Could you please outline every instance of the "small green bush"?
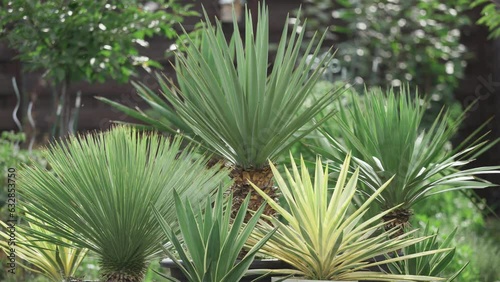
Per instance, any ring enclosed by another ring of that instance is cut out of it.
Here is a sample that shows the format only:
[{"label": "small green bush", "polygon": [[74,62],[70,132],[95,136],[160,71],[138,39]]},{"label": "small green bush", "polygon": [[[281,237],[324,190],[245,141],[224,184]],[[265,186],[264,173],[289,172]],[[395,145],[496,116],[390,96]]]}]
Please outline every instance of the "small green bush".
[{"label": "small green bush", "polygon": [[454,282],[468,282],[472,281],[485,282],[492,282],[500,279],[500,270],[495,266],[500,265],[500,247],[498,247],[498,243],[487,231],[484,219],[480,209],[482,205],[475,205],[467,193],[455,192],[452,193],[444,193],[435,195],[417,204],[414,208],[415,214],[413,222],[413,227],[417,227],[430,226],[432,231],[435,232],[439,229],[439,234],[444,235],[450,233],[454,228],[458,228],[457,234],[451,244],[452,246],[456,246],[456,252],[455,257],[446,270],[448,275],[457,271],[469,260],[470,263]]}]

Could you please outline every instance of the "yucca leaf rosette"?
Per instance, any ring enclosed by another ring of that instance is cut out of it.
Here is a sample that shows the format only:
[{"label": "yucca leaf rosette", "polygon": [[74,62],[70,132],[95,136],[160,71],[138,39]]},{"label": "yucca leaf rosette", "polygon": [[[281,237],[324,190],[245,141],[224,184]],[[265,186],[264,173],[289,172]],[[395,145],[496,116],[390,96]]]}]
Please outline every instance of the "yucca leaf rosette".
[{"label": "yucca leaf rosette", "polygon": [[63,238],[72,244],[89,250],[97,254],[104,281],[121,281],[132,282],[141,281],[151,259],[161,251],[159,243],[166,239],[154,216],[151,206],[154,206],[167,222],[172,223],[176,220],[173,193],[174,188],[182,197],[189,197],[193,203],[205,202],[216,187],[229,178],[226,170],[218,168],[206,169],[207,159],[194,153],[195,148],[181,146],[182,138],[166,138],[154,133],[150,134],[126,127],[118,126],[107,132],[76,136],[72,136],[67,140],[51,144],[43,153],[51,170],[36,164],[24,168],[19,174],[19,193],[22,199],[21,205],[27,208],[32,216],[38,220],[32,223],[43,222],[42,228],[58,236],[53,238],[38,232],[33,232],[32,236],[38,236],[43,239],[57,244],[61,243],[57,238]]},{"label": "yucca leaf rosette", "polygon": [[483,175],[500,172],[500,166],[493,166],[466,168],[476,157],[496,144],[497,140],[488,143],[487,134],[481,135],[482,127],[455,148],[451,147],[450,141],[456,133],[465,117],[465,113],[454,119],[450,118],[451,113],[444,109],[437,117],[429,128],[422,128],[422,121],[427,105],[424,101],[410,96],[409,85],[398,89],[399,94],[393,89],[386,91],[376,88],[369,90],[363,95],[353,93],[347,97],[347,107],[338,106],[339,113],[320,128],[326,141],[312,147],[330,161],[340,165],[347,154],[351,153],[353,158],[352,167],[359,166],[362,183],[361,188],[365,191],[365,195],[370,195],[389,179],[394,176],[393,180],[376,200],[381,210],[394,209],[383,218],[387,222],[386,229],[396,226],[401,230],[396,234],[402,234],[410,219],[413,205],[435,194],[458,189],[479,189],[495,185],[479,177]]},{"label": "yucca leaf rosette", "polygon": [[261,249],[261,253],[281,260],[291,265],[295,269],[276,271],[274,272],[294,275],[303,279],[355,281],[360,280],[393,281],[443,281],[443,278],[414,275],[398,275],[368,270],[368,268],[388,263],[450,250],[442,249],[392,257],[382,261],[374,261],[375,257],[393,253],[403,248],[425,240],[427,237],[409,238],[410,233],[391,239],[397,228],[386,232],[380,219],[391,211],[385,211],[367,219],[363,218],[373,201],[388,187],[390,180],[377,189],[361,206],[355,206],[353,199],[357,192],[359,170],[355,171],[348,180],[350,158],[349,154],[342,165],[338,178],[332,190],[329,184],[329,167],[324,168],[320,157],[316,159],[314,179],[310,176],[307,166],[301,157],[300,170],[291,156],[291,170],[285,167],[285,173],[283,177],[273,164],[270,165],[286,204],[282,206],[264,193],[261,189],[254,185],[254,189],[261,195],[283,220],[272,217],[266,217],[261,221],[249,241],[249,246],[277,227],[277,231]]},{"label": "yucca leaf rosette", "polygon": [[[181,270],[189,282],[227,282],[240,281],[247,271],[259,249],[273,234],[274,229],[258,242],[239,260],[239,256],[264,209],[263,205],[245,224],[244,220],[250,198],[247,197],[233,219],[232,216],[232,195],[223,196],[223,191],[219,190],[213,207],[208,201],[203,210],[198,207],[193,207],[188,199],[183,200],[176,194],[174,195],[180,233],[179,235],[174,232],[172,227],[157,213],[157,217],[162,228],[173,246],[172,250],[164,249],[167,254]],[[168,280],[177,281],[167,276]]]},{"label": "yucca leaf rosette", "polygon": [[[257,24],[254,25],[250,11],[246,10],[244,23],[246,32],[242,35],[235,20],[233,34],[226,40],[221,23],[215,20],[215,26],[211,25],[208,16],[198,38],[188,40],[183,52],[177,52],[175,68],[177,84],[167,78],[158,76],[161,93],[160,98],[144,84],[135,85],[139,94],[151,107],[151,111],[166,118],[166,122],[158,121],[145,111],[128,108],[115,102],[99,98],[126,113],[161,130],[184,135],[201,143],[208,150],[233,167],[231,175],[235,181],[233,188],[235,212],[252,189],[248,181],[253,182],[272,197],[276,196],[268,160],[274,161],[296,141],[309,133],[331,116],[333,112],[314,123],[309,122],[320,112],[336,99],[341,88],[330,89],[321,94],[311,105],[304,102],[312,95],[312,89],[326,68],[312,66],[326,66],[333,58],[333,51],[322,57],[318,56],[323,39],[315,37],[303,48],[305,22],[296,21],[290,29],[287,18],[273,61],[270,60],[269,25],[269,14],[268,7],[259,7]],[[262,205],[262,199],[257,196],[250,199],[249,208],[255,211]],[[263,214],[268,214],[272,211],[268,206]],[[301,51],[308,55],[303,57]]]}]

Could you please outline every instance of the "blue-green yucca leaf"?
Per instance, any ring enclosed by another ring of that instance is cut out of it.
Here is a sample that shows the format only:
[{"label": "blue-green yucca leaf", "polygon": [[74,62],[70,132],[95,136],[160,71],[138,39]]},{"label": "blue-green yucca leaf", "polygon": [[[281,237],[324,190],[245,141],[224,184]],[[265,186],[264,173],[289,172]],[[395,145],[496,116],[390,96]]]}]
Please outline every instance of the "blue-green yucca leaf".
[{"label": "blue-green yucca leaf", "polygon": [[[185,53],[177,52],[175,67],[177,78],[177,86],[172,81],[159,78],[162,96],[168,103],[162,103],[143,85],[136,85],[142,98],[146,99],[154,111],[161,114],[171,120],[171,124],[154,122],[140,114],[141,120],[157,127],[170,126],[166,131],[172,132],[181,129],[181,133],[201,141],[210,151],[244,169],[266,167],[268,158],[273,160],[292,145],[296,141],[306,135],[335,113],[330,113],[315,124],[310,123],[322,109],[326,108],[338,95],[339,89],[326,92],[313,104],[305,106],[305,101],[311,94],[311,90],[326,68],[313,68],[314,60],[307,60],[306,56],[301,56],[301,50],[304,34],[299,27],[298,21],[289,29],[287,20],[273,62],[269,58],[269,17],[267,7],[259,7],[257,23],[255,27],[250,12],[245,12],[245,33],[241,35],[236,22],[231,38],[226,40],[220,23],[216,21],[215,26],[208,24],[201,30],[199,38],[186,38]],[[319,53],[324,35],[317,40],[313,39],[307,46],[305,53],[319,59],[319,65],[326,65],[334,58],[332,54],[319,58]],[[205,14],[205,21],[210,22],[209,17]]]},{"label": "blue-green yucca leaf", "polygon": [[[179,129],[188,136],[192,136],[194,135],[189,126],[186,125],[182,120],[178,118],[173,108],[169,105],[154,92],[142,83],[131,82],[136,89],[138,94],[156,113],[165,119],[159,119],[155,116],[152,115],[137,108],[131,108],[125,105],[108,99],[104,97],[95,97],[99,100],[126,114],[131,117],[143,122],[158,130],[172,134],[176,134]],[[160,89],[164,89],[168,86],[160,74],[155,74],[160,86]],[[139,125],[132,123],[124,123],[138,127]],[[121,124],[124,122],[118,121],[113,121],[116,123]]]},{"label": "blue-green yucca leaf", "polygon": [[[273,235],[274,231],[253,246],[243,259],[238,261],[238,256],[256,224],[263,211],[263,206],[258,210],[251,219],[244,223],[244,219],[248,205],[249,197],[246,198],[235,218],[231,218],[231,207],[227,205],[232,203],[232,195],[225,199],[221,188],[213,205],[207,204],[204,210],[200,209],[195,209],[191,206],[189,198],[181,199],[179,195],[174,194],[175,202],[180,229],[180,234],[175,234],[167,222],[157,210],[155,215],[166,235],[173,245],[178,257],[169,249],[165,249],[166,253],[178,266],[190,282],[227,282],[238,281],[244,276],[260,247]],[[177,236],[182,236],[183,245]],[[179,257],[183,261],[178,261]]]},{"label": "blue-green yucca leaf", "polygon": [[[101,268],[106,279],[116,279],[125,276],[140,280],[149,262],[160,250],[158,243],[164,240],[165,236],[152,213],[151,203],[170,224],[176,219],[172,192],[174,188],[182,195],[188,195],[193,203],[204,202],[216,187],[222,184],[229,185],[227,171],[218,168],[206,169],[207,159],[198,155],[191,146],[184,147],[180,137],[168,139],[155,134],[142,133],[128,127],[118,126],[108,132],[70,137],[67,141],[52,144],[43,152],[51,170],[36,164],[20,170],[19,191],[23,199],[21,205],[26,207],[34,217],[44,223],[43,228],[69,241],[78,246],[87,248],[98,255]],[[58,243],[55,239],[34,232],[33,236],[39,236],[48,241]]]},{"label": "blue-green yucca leaf", "polygon": [[[96,99],[101,101],[126,114],[129,116],[141,121],[158,130],[172,134],[176,134],[182,132],[184,136],[190,139],[195,136],[191,128],[179,118],[174,109],[163,99],[143,83],[131,81],[131,83],[137,91],[137,94],[153,109],[154,113],[152,114],[136,107],[132,108],[120,103],[111,100],[104,97],[97,96]],[[164,93],[171,90],[168,88],[171,83],[169,78],[162,74],[155,73],[155,76],[160,87],[160,93]],[[112,121],[115,123],[132,125],[137,128],[145,125],[139,125],[134,123],[118,121]]]}]

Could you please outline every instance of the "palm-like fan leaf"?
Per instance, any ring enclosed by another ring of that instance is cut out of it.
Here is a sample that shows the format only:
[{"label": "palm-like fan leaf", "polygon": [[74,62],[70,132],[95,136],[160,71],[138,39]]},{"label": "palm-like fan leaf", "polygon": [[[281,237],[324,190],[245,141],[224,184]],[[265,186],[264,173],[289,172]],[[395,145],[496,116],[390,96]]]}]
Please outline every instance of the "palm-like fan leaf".
[{"label": "palm-like fan leaf", "polygon": [[[24,199],[22,203],[32,215],[45,224],[42,228],[77,245],[88,249],[98,254],[104,278],[110,281],[139,281],[143,275],[149,261],[160,250],[158,243],[165,238],[154,217],[151,205],[155,207],[169,223],[176,219],[172,192],[174,188],[180,195],[189,196],[192,202],[202,202],[227,176],[227,171],[217,168],[206,170],[206,158],[193,159],[193,149],[188,147],[181,150],[181,138],[169,140],[155,134],[149,135],[124,127],[117,127],[109,132],[77,137],[70,137],[67,142],[54,144],[43,152],[51,169],[50,171],[37,164],[26,168],[20,172],[20,193]],[[34,234],[50,241],[54,239],[35,232]]]}]

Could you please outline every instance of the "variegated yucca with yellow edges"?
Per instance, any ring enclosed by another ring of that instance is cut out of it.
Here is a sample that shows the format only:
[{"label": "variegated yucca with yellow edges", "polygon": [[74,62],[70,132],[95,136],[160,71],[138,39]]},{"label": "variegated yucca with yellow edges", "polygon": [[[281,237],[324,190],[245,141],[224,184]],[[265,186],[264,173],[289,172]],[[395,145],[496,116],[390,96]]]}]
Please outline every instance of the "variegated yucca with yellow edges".
[{"label": "variegated yucca with yellow edges", "polygon": [[280,205],[255,185],[253,187],[284,220],[281,221],[273,217],[265,217],[259,224],[248,243],[251,245],[276,227],[279,227],[275,234],[261,249],[261,253],[282,260],[295,268],[290,270],[270,271],[282,273],[313,280],[345,280],[354,281],[364,279],[382,281],[442,281],[444,278],[412,275],[398,275],[366,270],[370,267],[376,267],[386,263],[448,251],[451,249],[441,249],[389,258],[384,261],[373,261],[372,258],[389,254],[424,240],[429,237],[409,238],[411,232],[395,238],[390,238],[398,229],[385,231],[380,219],[391,210],[385,211],[363,221],[363,215],[366,214],[370,205],[388,185],[390,180],[373,193],[361,206],[355,206],[353,198],[357,192],[358,168],[348,180],[350,158],[349,154],[343,163],[334,189],[330,193],[328,166],[323,169],[321,158],[317,158],[315,166],[315,176],[313,181],[303,160],[302,159],[300,171],[292,157],[292,171],[285,167],[287,182],[272,163],[270,165],[277,183],[288,208]]},{"label": "variegated yucca with yellow edges", "polygon": [[[45,276],[51,281],[63,282],[68,281],[76,281],[75,273],[81,264],[88,251],[86,248],[73,247],[58,245],[39,239],[29,235],[29,230],[33,230],[51,236],[58,236],[32,223],[28,223],[28,225],[20,225],[16,226],[16,237],[15,246],[10,246],[8,241],[10,234],[0,230],[0,247],[4,252],[9,253],[10,249],[14,248],[17,260],[16,263],[28,271],[39,273]],[[4,222],[0,220],[0,225],[3,229],[8,230],[8,225]],[[26,216],[32,221],[38,221],[27,213]],[[69,244],[71,243],[67,240],[60,238],[60,240]]]}]

